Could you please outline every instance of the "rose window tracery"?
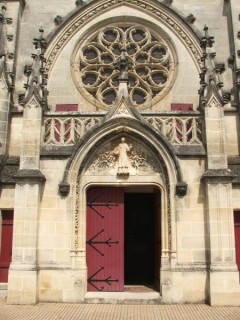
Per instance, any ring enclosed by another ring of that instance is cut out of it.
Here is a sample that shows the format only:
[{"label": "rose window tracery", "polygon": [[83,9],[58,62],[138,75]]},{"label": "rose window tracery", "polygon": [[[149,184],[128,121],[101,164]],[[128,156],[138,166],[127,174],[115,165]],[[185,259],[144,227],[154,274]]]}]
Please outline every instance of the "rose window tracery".
[{"label": "rose window tracery", "polygon": [[173,82],[176,69],[176,61],[170,41],[165,37],[156,34],[148,28],[138,25],[118,26],[108,26],[103,28],[89,37],[80,45],[80,49],[74,60],[75,70],[77,70],[77,77],[75,74],[75,80],[79,89],[85,96],[89,100],[97,106],[107,109],[111,106],[116,97],[118,88],[118,79],[120,74],[120,70],[116,68],[116,62],[119,60],[123,50],[123,42],[124,44],[124,53],[130,65],[127,72],[128,78],[128,85],[130,98],[133,104],[141,109],[147,108],[151,106],[161,99],[169,90]]}]

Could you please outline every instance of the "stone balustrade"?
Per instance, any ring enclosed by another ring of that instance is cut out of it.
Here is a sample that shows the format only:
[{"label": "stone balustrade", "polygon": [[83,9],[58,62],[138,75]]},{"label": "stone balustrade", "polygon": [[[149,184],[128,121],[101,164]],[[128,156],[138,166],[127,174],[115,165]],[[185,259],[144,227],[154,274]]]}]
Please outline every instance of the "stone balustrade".
[{"label": "stone balustrade", "polygon": [[202,129],[201,120],[199,116],[178,116],[174,115],[172,116],[153,116],[145,117],[145,120],[157,130],[163,134],[167,139],[170,142],[174,145],[202,145]]},{"label": "stone balustrade", "polygon": [[[83,137],[86,132],[100,123],[104,114],[89,115],[77,114],[66,114],[54,113],[54,114],[45,115],[43,125],[42,145],[45,146],[59,146],[74,145],[79,139]],[[162,133],[171,144],[176,145],[202,145],[202,130],[201,119],[199,113],[191,112],[191,115],[179,115],[174,113],[157,114],[142,114],[147,123],[152,126],[156,130]]]}]

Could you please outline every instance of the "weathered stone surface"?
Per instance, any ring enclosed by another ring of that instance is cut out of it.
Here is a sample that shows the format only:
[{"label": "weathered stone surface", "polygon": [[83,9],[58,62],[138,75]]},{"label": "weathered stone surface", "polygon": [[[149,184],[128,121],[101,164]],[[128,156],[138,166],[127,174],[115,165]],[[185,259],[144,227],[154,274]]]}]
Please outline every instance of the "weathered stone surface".
[{"label": "weathered stone surface", "polygon": [[19,169],[19,161],[20,161],[19,157],[9,157],[5,163],[5,165],[2,170],[0,176],[0,178],[1,184],[7,185],[5,184],[15,184],[16,182],[15,176],[17,173]]},{"label": "weathered stone surface", "polygon": [[44,175],[42,174],[40,170],[36,169],[37,170],[31,169],[20,169],[15,176],[15,178],[17,181],[26,180],[35,180],[44,181],[45,179]]},{"label": "weathered stone surface", "polygon": [[235,178],[233,180],[233,184],[239,184],[240,182],[240,157],[238,156],[229,156],[228,159],[228,166],[231,171],[232,171],[235,176]]},{"label": "weathered stone surface", "polygon": [[81,1],[57,0],[31,0],[26,3],[22,0],[5,1],[0,10],[0,162],[1,177],[0,210],[14,210],[14,235],[8,287],[8,302],[15,304],[32,304],[42,301],[80,303],[86,298],[89,261],[86,240],[88,224],[87,209],[87,194],[91,186],[121,188],[126,193],[161,195],[154,207],[156,212],[155,229],[147,230],[158,239],[159,247],[155,259],[159,262],[157,276],[163,303],[209,303],[213,305],[239,305],[240,288],[236,262],[233,211],[240,211],[239,102],[240,77],[239,40],[239,0],[225,1],[207,1],[90,0]]}]

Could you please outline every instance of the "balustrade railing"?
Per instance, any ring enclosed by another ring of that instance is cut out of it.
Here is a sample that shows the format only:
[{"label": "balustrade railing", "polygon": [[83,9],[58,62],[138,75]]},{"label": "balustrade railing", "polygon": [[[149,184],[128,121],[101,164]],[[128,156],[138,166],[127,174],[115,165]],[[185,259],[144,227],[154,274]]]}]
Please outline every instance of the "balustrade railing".
[{"label": "balustrade railing", "polygon": [[[45,116],[43,124],[43,129],[42,144],[50,146],[59,146],[74,145],[79,139],[83,137],[86,132],[100,123],[102,116],[81,116],[83,115],[74,116],[60,115],[57,114],[53,115],[49,115]],[[148,115],[142,115],[148,123],[156,130],[162,133],[166,138],[170,142],[174,145],[202,145],[202,128],[200,114],[192,114],[188,116],[175,115],[156,115],[152,116]]]},{"label": "balustrade railing", "polygon": [[202,144],[202,128],[201,121],[199,117],[179,117],[175,116],[167,117],[163,117],[145,117],[146,121],[165,136],[169,142],[170,142],[174,145],[198,145]]},{"label": "balustrade railing", "polygon": [[82,117],[77,118],[73,117],[59,117],[45,117],[43,125],[44,126],[43,131],[43,139],[42,141],[43,145],[58,145],[56,146],[65,145],[74,145],[87,131],[95,126],[100,122],[101,118],[95,117],[88,117],[80,118]]}]

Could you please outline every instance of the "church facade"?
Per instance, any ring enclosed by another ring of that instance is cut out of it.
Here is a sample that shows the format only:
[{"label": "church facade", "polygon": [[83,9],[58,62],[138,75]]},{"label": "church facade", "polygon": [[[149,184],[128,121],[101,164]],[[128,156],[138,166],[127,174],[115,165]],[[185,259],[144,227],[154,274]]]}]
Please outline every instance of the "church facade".
[{"label": "church facade", "polygon": [[10,0],[0,2],[0,151],[0,208],[1,212],[0,295],[6,296],[9,304],[34,304],[40,302],[57,302],[80,303],[86,301],[89,293],[96,292],[101,301],[105,292],[118,293],[134,286],[154,288],[161,303],[208,303],[213,306],[240,306],[240,158],[239,154],[240,64],[240,5],[238,0],[215,0],[210,2],[185,0],[70,0]]}]

